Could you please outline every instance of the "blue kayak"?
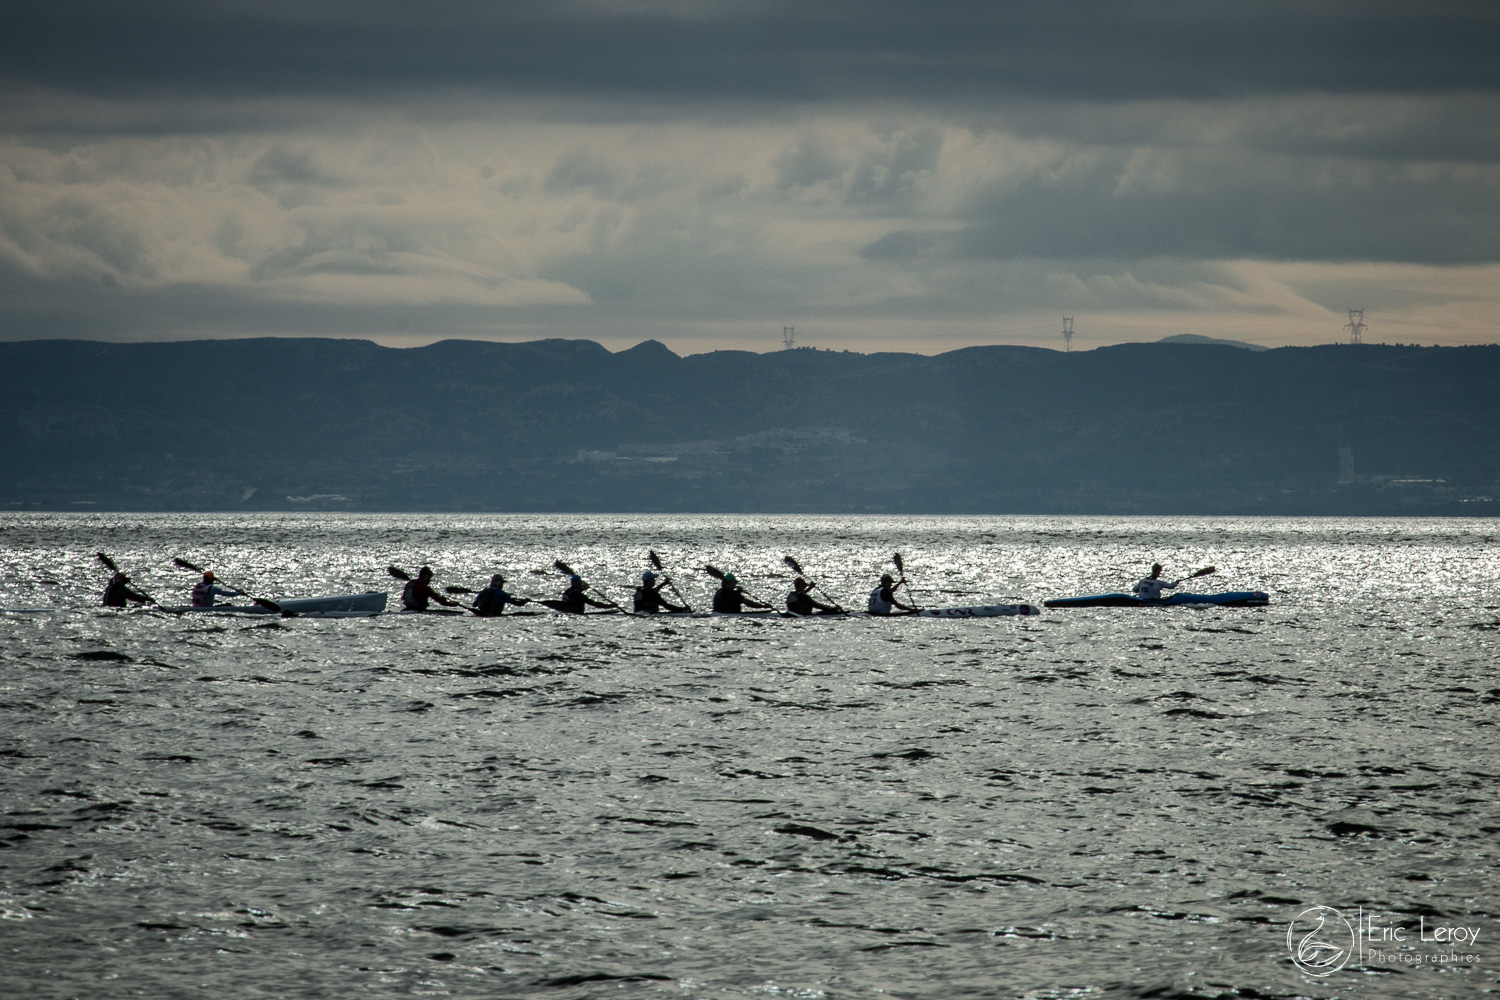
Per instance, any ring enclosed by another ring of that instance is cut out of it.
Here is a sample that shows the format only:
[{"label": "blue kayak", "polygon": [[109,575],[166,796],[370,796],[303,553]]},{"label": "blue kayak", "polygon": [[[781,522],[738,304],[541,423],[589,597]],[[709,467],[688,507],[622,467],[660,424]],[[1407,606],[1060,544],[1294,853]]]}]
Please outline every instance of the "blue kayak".
[{"label": "blue kayak", "polygon": [[1045,608],[1124,607],[1207,606],[1232,607],[1263,607],[1269,605],[1269,596],[1262,592],[1229,592],[1209,595],[1178,593],[1165,598],[1148,600],[1130,594],[1118,593],[1055,599],[1043,602]]}]

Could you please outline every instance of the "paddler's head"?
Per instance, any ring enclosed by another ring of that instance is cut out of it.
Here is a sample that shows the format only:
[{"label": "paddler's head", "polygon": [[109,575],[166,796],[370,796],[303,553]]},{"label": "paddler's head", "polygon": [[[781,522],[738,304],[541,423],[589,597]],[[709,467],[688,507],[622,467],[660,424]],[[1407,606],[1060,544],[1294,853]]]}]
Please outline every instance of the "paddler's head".
[{"label": "paddler's head", "polygon": [[888,587],[894,583],[894,578],[889,574],[883,574],[880,579],[881,584]]},{"label": "paddler's head", "polygon": [[736,576],[732,573],[726,573],[724,576],[722,581],[725,586],[730,587],[736,586],[738,582]]},{"label": "paddler's head", "polygon": [[582,589],[587,589],[587,585],[580,575],[575,573],[570,576],[570,585],[575,588]]},{"label": "paddler's head", "polygon": [[422,566],[419,571],[418,575],[418,579],[423,582],[431,580],[434,575],[430,567],[426,566]]},{"label": "paddler's head", "polygon": [[504,581],[503,575],[495,574],[490,578],[490,586],[497,589],[503,587]]},{"label": "paddler's head", "polygon": [[124,572],[116,572],[109,582],[114,583],[122,583],[129,582],[130,578]]},{"label": "paddler's head", "polygon": [[211,571],[205,571],[203,575],[203,582],[212,584],[215,580],[215,574]]},{"label": "paddler's head", "polygon": [[643,584],[649,585],[657,578],[657,574],[649,570],[644,572],[642,576]]},{"label": "paddler's head", "polygon": [[1150,578],[1153,579],[1159,578],[1163,570],[1162,564],[1154,563],[1151,569]]},{"label": "paddler's head", "polygon": [[800,593],[807,589],[807,582],[800,576],[793,580],[795,590]]}]

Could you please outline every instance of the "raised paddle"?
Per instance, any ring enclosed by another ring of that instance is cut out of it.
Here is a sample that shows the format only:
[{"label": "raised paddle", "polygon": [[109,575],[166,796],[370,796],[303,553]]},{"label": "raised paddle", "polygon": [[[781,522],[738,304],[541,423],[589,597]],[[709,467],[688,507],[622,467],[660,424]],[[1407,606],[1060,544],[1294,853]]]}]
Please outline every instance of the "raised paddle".
[{"label": "raised paddle", "polygon": [[[102,552],[96,552],[96,558],[114,574],[119,574],[122,572],[114,561],[106,554]],[[146,594],[142,591],[136,590],[140,595],[145,598],[148,603],[156,604],[155,599]]]},{"label": "raised paddle", "polygon": [[897,586],[906,585],[909,598],[914,605],[916,600],[905,574],[904,567],[904,562],[900,553],[896,552],[893,558],[893,562],[901,576],[901,578]]},{"label": "raised paddle", "polygon": [[1207,566],[1178,581],[1179,584],[1188,580],[1216,573],[1216,568],[1213,566]]},{"label": "raised paddle", "polygon": [[[388,574],[399,581],[406,582],[411,582],[413,578],[404,571],[393,565],[389,565],[387,569]],[[475,593],[467,588],[452,586],[444,587],[445,592],[453,595],[470,594]]]},{"label": "raised paddle", "polygon": [[[554,569],[565,575],[583,577],[569,565],[560,559],[555,559],[553,565]],[[623,614],[632,612],[627,612],[616,603],[609,599],[602,591],[596,590],[596,594],[608,605]],[[594,589],[591,585],[589,589]]]},{"label": "raised paddle", "polygon": [[[722,582],[727,574],[711,564],[706,564],[702,569],[710,576]],[[740,592],[760,604],[766,604],[766,602],[759,600],[756,596],[747,594],[742,587]],[[768,608],[772,606],[767,605]]]},{"label": "raised paddle", "polygon": [[[233,587],[243,596],[249,598],[252,602],[273,612],[279,613],[289,617],[294,616],[294,612],[285,612],[280,605],[272,601],[250,595],[241,588]],[[173,557],[173,563],[180,568],[202,574],[205,570],[179,557]]]},{"label": "raised paddle", "polygon": [[[786,555],[783,560],[786,565],[799,577],[805,578],[806,574],[799,562],[790,555]],[[809,590],[816,589],[822,589],[817,582],[812,582],[808,584]],[[845,611],[836,599],[834,599],[834,606],[839,611]],[[825,596],[828,596],[824,590]]]},{"label": "raised paddle", "polygon": [[678,589],[670,576],[665,573],[662,562],[654,550],[648,550],[648,559],[654,569],[662,572],[664,580],[681,603],[688,611],[692,611],[692,607]]}]

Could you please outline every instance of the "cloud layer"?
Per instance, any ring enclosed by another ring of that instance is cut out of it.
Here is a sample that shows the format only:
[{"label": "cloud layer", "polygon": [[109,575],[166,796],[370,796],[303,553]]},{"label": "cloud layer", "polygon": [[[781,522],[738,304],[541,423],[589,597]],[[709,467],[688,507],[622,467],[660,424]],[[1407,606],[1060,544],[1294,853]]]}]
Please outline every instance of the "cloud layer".
[{"label": "cloud layer", "polygon": [[680,347],[773,346],[785,321],[824,346],[943,348],[971,342],[1052,342],[1060,314],[1076,314],[1082,343],[1198,332],[1278,343],[1335,340],[1347,305],[1363,305],[1388,340],[1490,341],[1500,242],[1500,89],[1492,55],[1499,34],[1492,4],[1273,4],[1244,9],[1194,4],[606,3],[601,0],[519,14],[492,4],[403,5],[146,3],[132,8],[76,3],[24,6],[0,44],[0,316],[6,336],[139,337],[324,333],[416,342],[448,336],[587,336],[622,345],[652,335]]}]

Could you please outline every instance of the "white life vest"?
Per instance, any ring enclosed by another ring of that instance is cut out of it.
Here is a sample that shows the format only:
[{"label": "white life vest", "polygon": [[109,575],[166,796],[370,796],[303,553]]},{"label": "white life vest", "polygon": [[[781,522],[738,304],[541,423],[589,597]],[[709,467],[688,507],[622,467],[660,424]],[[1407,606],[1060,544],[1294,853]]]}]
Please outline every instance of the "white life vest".
[{"label": "white life vest", "polygon": [[211,607],[214,603],[214,585],[206,582],[199,582],[192,587],[190,594],[190,604],[194,607]]},{"label": "white life vest", "polygon": [[868,610],[871,615],[889,615],[894,608],[893,604],[883,598],[882,593],[886,588],[883,584],[878,586],[871,592],[868,603]]},{"label": "white life vest", "polygon": [[1133,590],[1136,595],[1144,599],[1152,600],[1161,599],[1163,590],[1170,589],[1176,585],[1158,578],[1151,578],[1147,577],[1135,584]]}]

